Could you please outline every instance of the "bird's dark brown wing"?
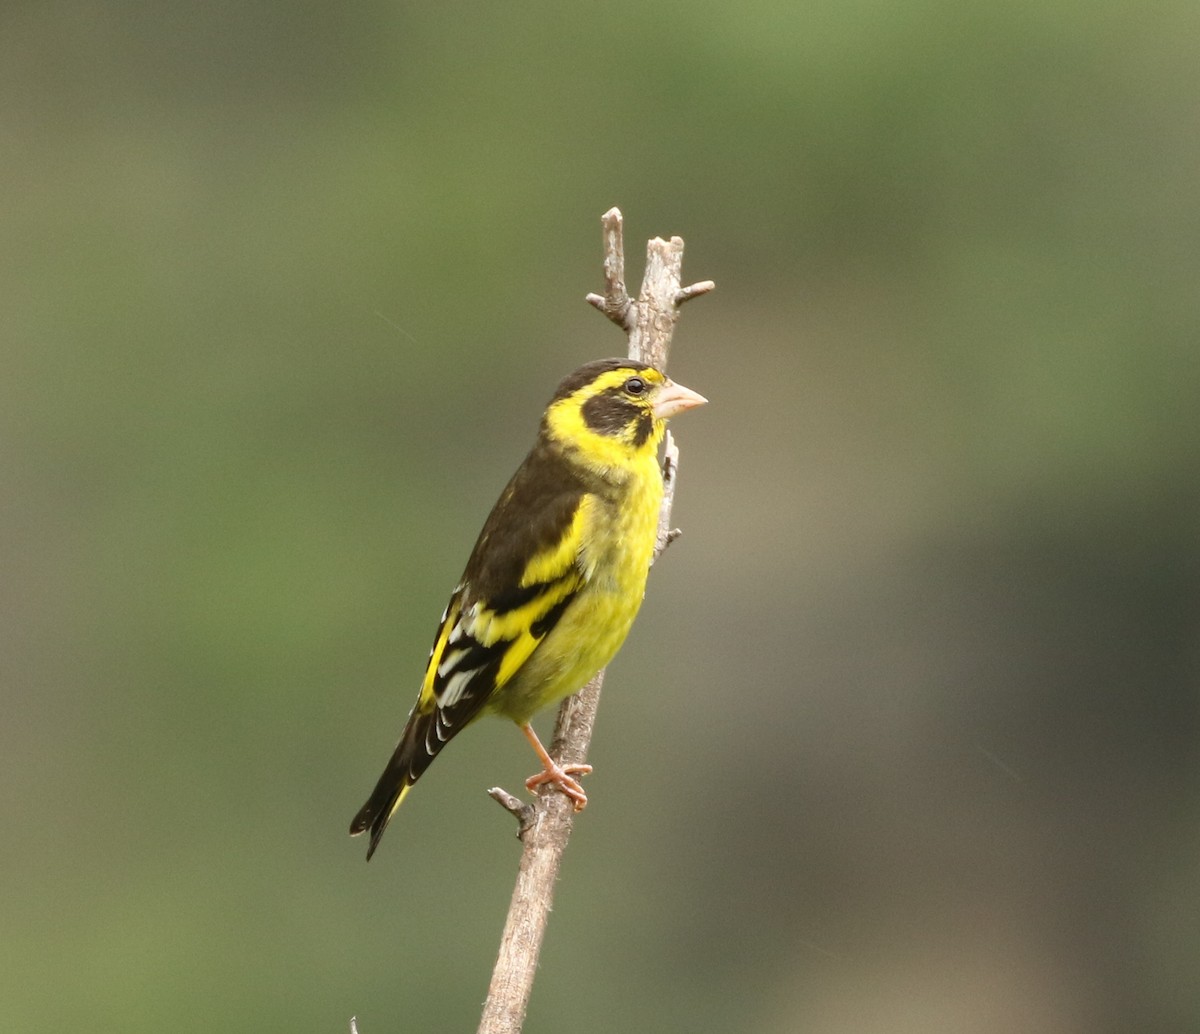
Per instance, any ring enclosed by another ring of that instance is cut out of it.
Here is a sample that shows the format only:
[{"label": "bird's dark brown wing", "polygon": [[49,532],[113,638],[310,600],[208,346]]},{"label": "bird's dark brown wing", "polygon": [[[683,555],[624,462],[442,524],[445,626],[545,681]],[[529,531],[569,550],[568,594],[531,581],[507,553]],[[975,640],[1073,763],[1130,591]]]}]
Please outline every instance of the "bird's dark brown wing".
[{"label": "bird's dark brown wing", "polygon": [[562,616],[585,580],[577,563],[583,531],[584,502],[590,488],[554,445],[541,438],[507,485],[485,523],[461,579],[443,615],[430,654],[421,691],[393,755],[372,794],[351,825],[351,834],[371,830],[370,858],[387,823],[411,787],[450,739],[480,713],[494,693],[511,679]]}]

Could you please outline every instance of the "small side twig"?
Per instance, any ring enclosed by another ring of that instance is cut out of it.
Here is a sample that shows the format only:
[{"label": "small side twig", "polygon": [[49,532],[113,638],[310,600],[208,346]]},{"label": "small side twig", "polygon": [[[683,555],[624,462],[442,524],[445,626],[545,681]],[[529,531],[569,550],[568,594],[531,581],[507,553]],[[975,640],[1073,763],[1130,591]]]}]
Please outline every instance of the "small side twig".
[{"label": "small side twig", "polygon": [[682,289],[676,294],[675,301],[676,306],[681,306],[686,302],[692,299],[715,289],[715,282],[709,280],[697,282]]},{"label": "small side twig", "polygon": [[[515,886],[478,1034],[519,1034],[524,1021],[561,859],[573,825],[574,810],[564,795],[551,791],[527,804],[496,787],[488,793],[518,819],[523,848]],[[711,280],[681,288],[681,270],[684,242],[680,237],[648,241],[646,268],[637,302],[630,300],[625,286],[622,215],[615,207],[603,215],[605,295],[588,294],[586,299],[629,335],[629,357],[664,370],[680,304],[713,289]],[[605,674],[602,669],[582,690],[562,702],[550,751],[561,764],[585,763]],[[664,454],[664,494],[656,536],[655,559],[681,533],[669,526],[680,453],[668,433]]]},{"label": "small side twig", "polygon": [[633,322],[633,303],[628,295],[624,278],[623,218],[619,208],[613,207],[602,216],[604,247],[604,273],[606,288],[604,296],[590,292],[585,299],[598,309],[627,333],[631,330]]},{"label": "small side twig", "polygon": [[493,787],[488,790],[488,795],[517,818],[518,824],[518,838],[523,839],[525,834],[532,824],[534,817],[534,808],[500,787]]}]

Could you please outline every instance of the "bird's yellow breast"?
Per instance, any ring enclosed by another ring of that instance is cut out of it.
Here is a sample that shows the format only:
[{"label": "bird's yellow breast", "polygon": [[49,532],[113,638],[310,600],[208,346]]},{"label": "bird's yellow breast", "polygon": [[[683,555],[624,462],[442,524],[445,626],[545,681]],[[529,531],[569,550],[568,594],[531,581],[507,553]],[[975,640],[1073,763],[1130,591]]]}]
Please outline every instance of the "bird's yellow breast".
[{"label": "bird's yellow breast", "polygon": [[663,487],[656,457],[652,452],[632,466],[620,491],[610,495],[588,494],[582,498],[578,518],[583,525],[575,560],[584,582],[566,611],[505,687],[490,700],[489,709],[523,723],[535,713],[579,689],[594,673],[608,664],[624,642],[641,605],[654,547]]}]

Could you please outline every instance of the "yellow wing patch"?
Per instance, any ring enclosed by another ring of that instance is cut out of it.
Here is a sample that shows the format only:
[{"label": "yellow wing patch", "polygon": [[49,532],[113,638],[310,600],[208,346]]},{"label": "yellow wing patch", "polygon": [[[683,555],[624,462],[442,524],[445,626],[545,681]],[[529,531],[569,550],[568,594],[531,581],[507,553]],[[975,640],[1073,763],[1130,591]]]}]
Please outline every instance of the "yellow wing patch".
[{"label": "yellow wing patch", "polygon": [[427,665],[416,710],[424,716],[435,712],[449,723],[451,712],[470,716],[518,673],[588,579],[588,569],[595,561],[584,547],[597,500],[584,494],[563,533],[556,541],[533,555],[524,566],[518,584],[528,597],[517,605],[496,611],[481,599],[472,599],[472,586],[465,582],[457,587],[441,621]]},{"label": "yellow wing patch", "polygon": [[418,700],[416,710],[421,713],[429,713],[437,705],[436,692],[437,672],[452,632],[458,625],[461,612],[462,591],[460,586],[455,592],[448,605],[442,619],[434,645],[431,651]]},{"label": "yellow wing patch", "polygon": [[[577,590],[583,580],[576,571],[570,571],[567,576],[551,583],[526,604],[505,612],[498,614],[477,603],[473,605],[463,621],[464,630],[482,646],[491,646],[503,640],[516,640],[529,631],[557,605]],[[535,643],[540,640],[541,636],[535,636]]]},{"label": "yellow wing patch", "polygon": [[541,640],[535,637],[526,631],[513,641],[505,651],[504,657],[498,670],[496,680],[498,689],[506,684],[528,659]]},{"label": "yellow wing patch", "polygon": [[498,613],[477,602],[469,608],[463,619],[465,631],[483,646],[490,646],[502,640],[512,641],[497,675],[497,684],[503,686],[546,633],[537,634],[536,625],[564,600],[575,592],[586,579],[581,563],[586,531],[591,512],[591,499],[585,495],[563,534],[556,542],[535,554],[526,564],[519,582],[520,588],[543,587],[527,602],[514,608]]},{"label": "yellow wing patch", "polygon": [[589,511],[589,497],[583,496],[571,522],[557,542],[535,554],[527,563],[519,583],[522,588],[562,578],[573,567],[580,552]]}]

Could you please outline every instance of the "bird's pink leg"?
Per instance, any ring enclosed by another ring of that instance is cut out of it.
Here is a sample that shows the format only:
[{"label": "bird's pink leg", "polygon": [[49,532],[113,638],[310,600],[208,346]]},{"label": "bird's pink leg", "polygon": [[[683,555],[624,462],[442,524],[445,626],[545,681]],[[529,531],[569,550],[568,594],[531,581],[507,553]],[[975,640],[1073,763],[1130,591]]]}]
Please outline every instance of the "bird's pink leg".
[{"label": "bird's pink leg", "polygon": [[579,782],[571,776],[588,774],[592,772],[592,766],[585,764],[571,764],[563,766],[556,763],[541,743],[531,725],[527,723],[519,726],[542,762],[543,771],[527,779],[525,785],[531,792],[541,785],[550,785],[557,789],[570,799],[576,812],[582,811],[586,807],[588,798]]}]

